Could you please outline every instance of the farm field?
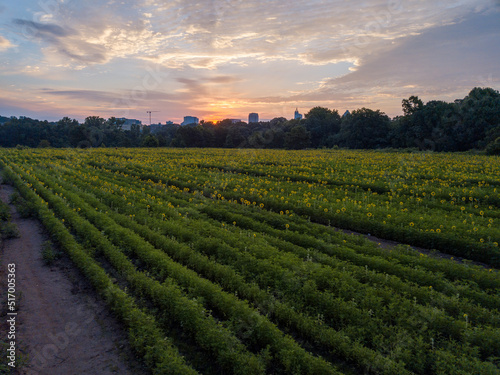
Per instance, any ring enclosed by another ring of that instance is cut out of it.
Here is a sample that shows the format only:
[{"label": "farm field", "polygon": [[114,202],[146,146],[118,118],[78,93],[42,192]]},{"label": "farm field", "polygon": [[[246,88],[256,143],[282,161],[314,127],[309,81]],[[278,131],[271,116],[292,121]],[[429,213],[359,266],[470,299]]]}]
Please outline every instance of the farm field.
[{"label": "farm field", "polygon": [[[500,158],[477,155],[429,153],[394,153],[334,150],[296,151],[199,149],[102,149],[84,150],[38,149],[0,149],[0,166],[4,179],[12,183],[61,249],[66,252],[127,329],[133,347],[155,374],[500,374],[500,247]],[[441,256],[416,251],[402,244],[387,250],[364,236],[344,234],[338,227],[410,245],[439,250]]]}]

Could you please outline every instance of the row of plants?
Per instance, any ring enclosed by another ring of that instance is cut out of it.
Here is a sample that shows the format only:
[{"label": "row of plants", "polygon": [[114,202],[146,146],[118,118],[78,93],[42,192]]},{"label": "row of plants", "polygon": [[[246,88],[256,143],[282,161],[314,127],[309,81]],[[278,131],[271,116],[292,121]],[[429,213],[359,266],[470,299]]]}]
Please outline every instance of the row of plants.
[{"label": "row of plants", "polygon": [[[205,195],[220,199],[230,199],[263,206],[276,211],[291,211],[317,222],[377,235],[381,237],[430,248],[435,248],[460,256],[497,265],[500,260],[498,245],[500,232],[494,224],[499,215],[495,207],[499,204],[494,176],[483,174],[453,185],[449,179],[443,181],[438,177],[432,177],[440,187],[429,187],[429,177],[422,173],[413,183],[405,180],[409,173],[389,174],[383,177],[388,185],[385,189],[377,188],[376,182],[380,172],[368,179],[369,183],[352,185],[352,181],[342,176],[346,171],[332,170],[327,180],[313,173],[310,179],[301,179],[286,177],[291,173],[290,168],[278,172],[266,165],[260,165],[257,171],[248,170],[244,173],[234,173],[231,165],[206,168],[197,164],[176,165],[175,173],[171,165],[149,166],[153,163],[129,162],[120,165],[114,157],[112,166],[105,160],[92,160],[91,165],[106,165],[116,171],[138,176],[145,180],[151,179],[192,191],[203,191]],[[348,176],[354,173],[348,169]]]},{"label": "row of plants", "polygon": [[[246,204],[234,205],[234,201],[217,200],[214,205],[205,207],[204,210],[216,210],[219,219],[230,223],[235,221],[230,217],[238,218],[238,226],[246,225],[260,232],[266,230],[279,237],[285,236],[287,238],[294,237],[294,241],[303,246],[310,247],[314,246],[307,237],[309,235],[316,238],[321,238],[328,242],[332,242],[337,245],[347,242],[354,248],[361,244],[364,252],[369,251],[371,255],[375,255],[389,259],[396,259],[398,263],[408,264],[413,267],[425,263],[425,268],[429,268],[433,271],[441,272],[453,280],[469,280],[473,278],[483,288],[495,291],[499,286],[496,276],[484,271],[483,267],[473,266],[463,267],[431,257],[427,257],[420,253],[412,251],[387,252],[375,245],[367,246],[371,242],[360,236],[344,236],[333,228],[329,226],[317,225],[297,215],[289,214],[291,212],[275,212],[257,208]],[[169,199],[176,204],[181,204],[185,198],[191,201],[203,201],[198,198],[196,193],[192,196],[186,196],[185,191],[172,186],[166,186],[149,181],[148,184],[152,185],[151,193],[155,193],[154,188],[169,189]],[[255,218],[252,225],[247,221],[248,216]],[[405,269],[400,273],[403,278],[409,269]],[[370,260],[361,257],[360,263]],[[145,181],[140,181],[136,183],[144,185]],[[351,262],[357,258],[349,258]],[[391,264],[389,266],[395,267],[397,265]],[[269,225],[261,224],[263,222]]]},{"label": "row of plants", "polygon": [[19,237],[19,232],[15,224],[11,222],[11,215],[10,208],[7,204],[0,200],[0,247],[3,239],[4,240]]},{"label": "row of plants", "polygon": [[[57,187],[49,177],[40,172],[36,176],[43,176],[44,183],[71,201],[72,205],[78,206],[78,211],[82,217],[89,219],[92,223],[85,223],[83,219],[77,220],[75,210],[73,220],[70,215],[64,217],[75,232],[84,237],[99,251],[103,252],[116,269],[123,272],[124,256],[118,256],[118,250],[127,251],[128,256],[135,256],[147,265],[148,276],[154,274],[161,280],[163,289],[152,295],[155,284],[140,285],[140,293],[146,293],[153,303],[158,303],[163,312],[171,311],[170,319],[178,319],[179,324],[196,336],[197,343],[203,347],[214,352],[215,358],[219,359],[222,368],[230,368],[235,373],[255,373],[262,372],[262,363],[251,358],[250,354],[245,354],[243,347],[225,333],[224,327],[218,326],[215,320],[209,315],[204,318],[219,330],[216,334],[209,323],[202,324],[186,311],[186,306],[193,305],[193,300],[186,298],[180,299],[165,287],[167,282],[171,288],[178,282],[185,288],[194,289],[195,296],[211,300],[214,309],[218,309],[220,314],[225,314],[225,318],[236,322],[245,321],[247,325],[239,327],[241,336],[248,336],[246,341],[254,341],[265,349],[269,347],[271,354],[279,360],[285,372],[313,373],[337,373],[334,369],[323,360],[311,356],[297,345],[291,338],[285,336],[262,316],[231,294],[224,293],[215,285],[208,283],[193,273],[168,258],[140,239],[132,232],[123,229],[104,214],[95,210],[74,194]],[[32,183],[50,203],[54,204],[50,195],[43,186],[33,181]],[[206,310],[197,302],[199,320],[206,314]],[[125,276],[131,287],[137,289],[137,285],[129,280],[129,275]],[[103,230],[109,240],[98,238]],[[157,295],[163,296],[160,302],[154,300]],[[62,205],[55,210],[62,215]],[[109,250],[114,249],[114,255],[108,255]],[[93,223],[98,227],[90,228]],[[68,207],[66,215],[71,212]],[[127,274],[133,272],[126,269]]]},{"label": "row of plants", "polygon": [[[320,242],[315,242],[314,238],[322,239],[326,242],[332,242],[332,245],[340,245],[347,241],[351,249],[361,246],[361,253],[343,254],[340,249],[335,249],[336,257],[345,257],[348,261],[366,264],[376,256],[376,260],[382,256],[388,260],[385,264],[391,273],[399,273],[401,277],[408,277],[415,273],[420,274],[421,268],[429,268],[428,275],[410,279],[425,285],[439,285],[434,277],[434,272],[443,273],[453,281],[465,279],[468,292],[473,292],[472,288],[476,282],[482,290],[489,290],[495,293],[500,285],[497,276],[491,273],[491,269],[486,271],[481,267],[468,265],[465,267],[432,257],[428,257],[418,252],[400,251],[388,251],[381,249],[375,245],[369,246],[369,241],[365,240],[360,236],[344,236],[333,228],[320,225],[315,225],[297,215],[273,212],[244,205],[236,205],[231,201],[217,200],[214,205],[204,207],[203,210],[216,215],[218,219],[230,223],[236,220],[239,226],[245,226],[259,232],[266,232],[274,236],[286,239],[304,247],[313,247],[320,250],[325,246]],[[168,187],[161,184],[156,184],[151,181],[134,181],[128,176],[122,176],[124,184],[132,184],[144,190],[144,186],[151,186],[147,193],[158,194],[158,190],[169,189],[168,199],[176,204],[183,204],[184,200],[203,202],[208,202],[195,195],[186,195],[185,192],[173,186]],[[363,252],[370,252],[370,257],[363,256]],[[115,174],[112,181],[117,182],[118,176]],[[376,262],[368,266],[378,268]],[[193,217],[194,211],[190,209],[189,216]],[[113,184],[117,188],[123,191],[123,187]],[[411,266],[401,268],[399,264]],[[249,216],[256,220],[248,220]],[[414,267],[420,268],[415,271]],[[457,290],[451,293],[456,294]],[[490,296],[486,297],[491,300]]]},{"label": "row of plants", "polygon": [[[131,291],[140,296],[146,295],[148,300],[170,318],[175,320],[193,335],[200,347],[212,353],[223,369],[232,369],[235,373],[248,374],[263,373],[263,365],[259,359],[248,351],[228,330],[218,324],[197,301],[186,297],[174,280],[166,277],[160,282],[150,277],[148,273],[138,269],[123,251],[122,245],[130,252],[130,247],[126,246],[126,242],[121,241],[119,247],[112,243],[108,237],[117,226],[106,217],[90,207],[84,202],[78,200],[78,209],[69,207],[64,199],[54,194],[49,189],[50,181],[47,177],[40,181],[34,177],[26,174],[22,175],[46,201],[49,207],[53,209],[55,214],[65,221],[78,238],[83,239],[90,245],[94,252],[94,256],[103,256],[124,279]],[[108,225],[105,230],[97,228],[85,218],[85,214],[91,212],[97,216]],[[134,240],[134,235],[122,231],[120,234],[125,234],[128,240]],[[144,256],[154,256],[154,254],[143,253]]]},{"label": "row of plants", "polygon": [[[203,351],[214,357],[218,366],[229,373],[243,373],[242,368],[251,368],[246,373],[338,373],[343,372],[388,373],[498,373],[496,353],[500,352],[498,287],[500,283],[497,271],[428,256],[403,247],[387,250],[358,236],[347,236],[307,215],[289,206],[300,186],[303,199],[310,199],[312,212],[326,213],[318,192],[336,190],[328,180],[318,178],[322,161],[315,161],[316,153],[306,154],[305,164],[315,167],[288,181],[285,167],[300,168],[293,159],[274,164],[267,155],[257,153],[253,161],[240,161],[243,170],[236,172],[238,161],[231,160],[226,152],[212,150],[210,155],[184,154],[160,152],[156,155],[120,150],[63,153],[51,150],[44,152],[11,151],[2,153],[17,174],[28,182],[25,186],[46,199],[46,205],[97,263],[109,264],[117,271],[129,297],[146,305],[160,332],[184,331],[192,351]],[[365,205],[379,205],[384,186],[378,182],[379,174],[364,177],[364,182],[376,185],[376,192],[367,192],[370,187],[348,186],[338,182],[344,196],[352,194]],[[424,208],[439,215],[454,210],[430,194]],[[212,335],[222,339],[211,347],[205,339],[211,335],[195,333],[190,325],[210,331],[210,322],[215,323],[222,333]],[[484,199],[493,200],[483,192],[495,185],[495,171],[487,180],[473,179]],[[259,201],[258,185],[273,187],[266,190],[269,204]],[[393,199],[403,199],[402,183],[391,187]],[[421,183],[413,199],[423,199],[423,189],[434,189],[430,184]],[[223,348],[229,343],[235,348],[240,362]],[[492,205],[487,214],[487,221],[496,218],[498,210]],[[481,203],[475,195],[470,210],[481,210]],[[460,184],[471,184],[460,175]],[[473,167],[484,172],[489,168]]]},{"label": "row of plants", "polygon": [[[306,234],[299,234],[291,230],[284,230],[280,231],[262,224],[262,216],[259,221],[252,220],[247,217],[232,213],[239,208],[221,209],[210,206],[205,206],[199,209],[204,212],[208,212],[209,216],[216,216],[218,220],[229,223],[239,223],[232,225],[240,228],[247,227],[256,232],[269,234],[266,241],[295,253],[305,260],[308,256],[316,262],[320,262],[337,268],[341,268],[345,271],[347,265],[349,272],[358,273],[360,279],[370,280],[371,273],[365,272],[368,264],[372,270],[370,263],[366,263],[361,267],[353,267],[347,263],[321,255],[316,249],[324,250],[330,248],[330,253],[337,256],[341,251],[338,246],[324,242]],[[414,274],[421,278],[414,277],[412,281],[420,282],[423,286],[422,290],[428,290],[429,285],[432,285],[434,290],[443,291],[449,296],[454,297],[459,293],[469,298],[475,298],[477,302],[489,304],[496,309],[499,305],[498,296],[488,294],[480,290],[474,290],[470,287],[470,283],[463,285],[452,284],[433,272],[426,272],[422,270],[416,270],[412,267],[404,267],[394,264],[394,270],[383,269],[383,271],[398,271],[403,275],[408,274]],[[411,287],[392,278],[386,272],[382,275],[374,274],[372,283],[380,283],[397,285],[397,289],[401,289],[410,294]],[[215,221],[215,227],[205,228],[213,237],[220,228]],[[478,272],[480,276],[485,276],[487,281],[495,281],[490,272]],[[245,238],[232,241],[233,245],[239,242],[245,242],[240,246],[247,246]],[[149,208],[147,212],[154,213],[157,208],[163,212],[161,208],[153,206]],[[285,241],[279,239],[284,238],[291,242],[302,246],[291,246]],[[267,250],[263,252],[268,258],[272,258],[272,251]],[[128,209],[138,215],[139,210],[134,206]],[[370,261],[376,257],[362,257],[363,262]],[[115,199],[113,203],[116,207],[120,204],[120,200]],[[175,213],[168,218],[175,219],[179,216]],[[414,297],[422,298],[418,291]],[[191,240],[184,235],[183,240]],[[193,228],[190,233],[194,233],[197,229]],[[484,316],[491,316],[488,311]],[[469,270],[466,266],[461,270]],[[189,217],[193,217],[192,210]],[[374,267],[379,263],[374,262]],[[385,262],[388,266],[391,262]],[[255,242],[247,245],[252,246]],[[139,220],[144,220],[142,216]]]},{"label": "row of plants", "polygon": [[90,255],[87,249],[83,248],[75,239],[63,222],[55,216],[53,211],[48,207],[48,202],[38,195],[21,176],[24,174],[20,168],[14,165],[8,160],[1,158],[0,165],[3,170],[3,175],[6,180],[13,184],[22,196],[36,211],[38,217],[52,238],[68,255],[81,272],[89,281],[106,302],[109,307],[119,318],[127,328],[131,346],[155,374],[198,374],[184,360],[178,351],[162,333],[153,317],[139,308],[131,297],[112,281],[112,279],[104,270]]},{"label": "row of plants", "polygon": [[[105,210],[112,206],[121,213],[112,211],[106,212],[114,221],[140,235],[157,248],[162,249],[174,259],[188,266],[203,276],[216,282],[225,289],[236,294],[240,297],[249,300],[261,314],[269,315],[282,327],[290,326],[305,339],[320,343],[324,349],[328,348],[334,356],[340,356],[367,371],[397,374],[405,373],[404,368],[394,363],[390,360],[350,339],[343,334],[331,329],[328,325],[318,324],[318,319],[296,311],[296,307],[280,301],[275,296],[264,289],[260,289],[254,282],[246,282],[232,267],[213,262],[210,258],[197,251],[206,239],[199,240],[196,244],[192,242],[198,234],[195,230],[189,229],[183,233],[190,235],[188,243],[193,244],[180,243],[170,237],[175,237],[179,235],[178,229],[186,228],[169,220],[163,220],[159,222],[142,210],[129,206],[122,198],[115,196],[106,196],[94,190],[95,197],[88,194],[89,190],[78,183],[74,177],[69,180],[76,184],[70,190],[82,188],[87,193],[79,192],[83,199],[100,210]],[[229,314],[212,302],[210,296],[200,292],[211,309],[218,310],[219,314]],[[238,324],[240,329],[250,330],[249,324],[246,319],[245,325]],[[135,212],[134,221],[130,219],[130,212]],[[192,293],[196,296],[198,292],[189,285]],[[159,261],[153,263],[158,267],[163,263]],[[262,325],[262,330],[267,331],[269,327]],[[157,227],[157,231],[151,230],[152,226]],[[249,336],[249,332],[238,335]],[[146,224],[138,224],[144,220]],[[168,237],[160,233],[168,233]],[[278,341],[280,347],[284,344]],[[235,323],[239,320],[232,318]],[[143,247],[149,247],[145,243]],[[160,267],[166,269],[169,267]]]},{"label": "row of plants", "polygon": [[[130,192],[126,191],[122,191],[127,194],[125,195],[127,196],[129,201],[131,200],[131,196],[128,193]],[[132,207],[132,208],[136,213],[138,212],[137,207]],[[115,202],[115,207],[117,207],[116,200]],[[116,177],[114,177],[114,178],[116,182]],[[123,186],[122,188],[119,189],[122,190],[123,190]],[[123,198],[122,201],[124,201]],[[100,180],[102,181],[101,178]]]}]

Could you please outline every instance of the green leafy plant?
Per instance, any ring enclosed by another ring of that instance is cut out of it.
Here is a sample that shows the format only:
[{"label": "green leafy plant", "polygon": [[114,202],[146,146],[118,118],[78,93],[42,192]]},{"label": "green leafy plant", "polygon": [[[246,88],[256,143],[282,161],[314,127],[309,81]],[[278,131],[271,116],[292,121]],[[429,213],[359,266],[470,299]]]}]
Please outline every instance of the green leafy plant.
[{"label": "green leafy plant", "polygon": [[0,222],[0,234],[3,240],[4,239],[20,238],[20,233],[17,226],[13,223],[9,222]]},{"label": "green leafy plant", "polygon": [[10,203],[15,205],[17,210],[17,211],[21,217],[22,218],[28,218],[36,216],[36,211],[31,203],[30,203],[23,198],[18,192],[14,192],[11,196],[10,199]]},{"label": "green leafy plant", "polygon": [[[439,374],[457,370],[456,362],[469,373],[493,373],[499,369],[495,357],[500,350],[500,280],[497,270],[440,258],[437,253],[415,250],[406,245],[385,248],[361,235],[346,235],[334,227],[343,227],[410,244],[418,243],[472,259],[484,259],[495,265],[498,237],[498,160],[481,155],[407,154],[337,150],[281,152],[273,151],[181,150],[160,149],[154,150],[96,149],[72,156],[63,150],[36,149],[25,151],[0,151],[0,162],[24,198],[33,205],[56,245],[68,253],[131,332],[131,343],[157,373],[168,372],[165,360],[177,357],[156,355],[157,340],[174,331],[173,350],[180,341],[184,351],[201,353],[214,359],[214,368],[235,374],[272,373],[336,374],[344,372],[375,374]],[[145,314],[135,303],[144,304],[149,309]]]},{"label": "green leafy plant", "polygon": [[10,210],[8,206],[1,202],[0,203],[0,221],[7,221],[11,219],[11,215]]},{"label": "green leafy plant", "polygon": [[60,258],[62,254],[58,251],[54,249],[54,247],[53,243],[50,240],[46,241],[42,244],[42,258],[45,264],[48,265],[52,265],[56,260],[60,259]]}]

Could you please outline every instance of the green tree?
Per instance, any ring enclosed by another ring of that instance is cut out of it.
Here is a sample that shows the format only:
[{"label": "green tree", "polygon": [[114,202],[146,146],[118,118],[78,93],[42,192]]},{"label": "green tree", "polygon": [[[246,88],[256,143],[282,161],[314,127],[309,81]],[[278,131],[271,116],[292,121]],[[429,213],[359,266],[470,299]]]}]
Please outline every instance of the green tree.
[{"label": "green tree", "polygon": [[295,125],[285,136],[285,141],[284,146],[288,149],[296,149],[294,150],[304,149],[310,146],[311,142],[311,134],[304,126],[300,125]]},{"label": "green tree", "polygon": [[50,143],[52,147],[69,147],[74,146],[82,139],[79,139],[74,145],[71,138],[73,129],[78,128],[80,126],[79,122],[75,119],[71,119],[68,117],[64,117],[56,123],[51,129],[50,135],[47,139]]},{"label": "green tree", "polygon": [[143,139],[141,146],[144,147],[159,147],[159,142],[157,138],[153,135],[150,134]]},{"label": "green tree", "polygon": [[478,88],[476,87],[462,100],[457,103],[458,109],[458,118],[454,130],[457,146],[457,150],[462,151],[468,150],[474,148],[483,148],[486,146],[485,141],[490,131],[500,125],[500,92],[491,88]]},{"label": "green tree", "polygon": [[86,118],[84,122],[84,125],[89,128],[94,127],[99,128],[103,128],[106,122],[106,120],[105,119],[98,116],[90,116]]},{"label": "green tree", "polygon": [[76,119],[71,119],[68,117],[63,117],[62,119],[57,122],[57,125],[63,128],[68,128],[80,125]]},{"label": "green tree", "polygon": [[306,114],[304,123],[306,128],[311,134],[311,146],[314,147],[333,146],[333,144],[328,144],[330,139],[339,132],[341,124],[341,118],[337,110],[332,110],[322,107],[314,107]]},{"label": "green tree", "polygon": [[350,116],[343,117],[341,129],[336,139],[340,146],[357,149],[370,149],[387,147],[389,145],[388,138],[390,127],[390,119],[386,114],[378,110],[374,111],[366,108],[361,108],[352,112]]},{"label": "green tree", "polygon": [[243,127],[239,125],[231,125],[228,127],[228,131],[225,142],[224,147],[229,148],[242,148],[247,146],[247,137],[248,135]]},{"label": "green tree", "polygon": [[125,120],[121,119],[118,119],[114,117],[110,117],[105,123],[106,127],[108,127],[112,129],[121,130],[122,128],[123,123],[124,125]]},{"label": "green tree", "polygon": [[500,155],[500,137],[488,144],[485,150],[487,155]]},{"label": "green tree", "polygon": [[49,141],[44,139],[43,141],[42,139],[38,145],[38,148],[49,148],[51,146]]},{"label": "green tree", "polygon": [[422,101],[417,97],[419,96],[411,96],[407,99],[403,99],[402,102],[402,107],[404,115],[411,115],[418,111],[422,109],[424,105]]},{"label": "green tree", "polygon": [[175,138],[172,141],[172,145],[176,147],[206,147],[204,133],[202,126],[199,125],[193,126],[186,125],[181,127],[177,130]]},{"label": "green tree", "polygon": [[283,117],[276,117],[278,118],[273,118],[270,122],[270,126],[273,127],[280,127],[287,123],[287,119]]}]

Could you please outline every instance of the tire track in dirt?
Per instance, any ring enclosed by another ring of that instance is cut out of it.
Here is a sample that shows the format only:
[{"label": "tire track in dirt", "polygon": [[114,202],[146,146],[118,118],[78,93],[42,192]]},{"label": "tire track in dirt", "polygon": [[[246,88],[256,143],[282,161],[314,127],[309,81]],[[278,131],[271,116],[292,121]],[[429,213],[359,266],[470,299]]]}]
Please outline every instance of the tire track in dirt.
[{"label": "tire track in dirt", "polygon": [[[148,374],[138,362],[129,358],[135,358],[128,345],[126,335],[121,327],[107,310],[103,302],[99,300],[89,285],[68,259],[64,257],[56,261],[57,265],[47,267],[42,258],[42,244],[47,238],[40,223],[34,219],[22,219],[11,204],[12,222],[19,228],[20,238],[5,240],[2,245],[0,278],[2,304],[6,303],[7,264],[16,264],[16,304],[19,308],[16,320],[16,341],[18,374],[42,375],[95,374],[103,375],[112,374]],[[0,185],[0,197],[3,202],[8,203],[9,197],[15,190],[10,186]],[[6,327],[6,317],[2,317],[2,332]]]}]

